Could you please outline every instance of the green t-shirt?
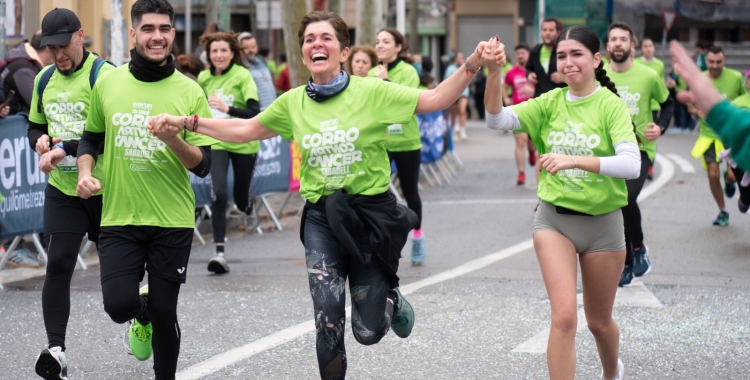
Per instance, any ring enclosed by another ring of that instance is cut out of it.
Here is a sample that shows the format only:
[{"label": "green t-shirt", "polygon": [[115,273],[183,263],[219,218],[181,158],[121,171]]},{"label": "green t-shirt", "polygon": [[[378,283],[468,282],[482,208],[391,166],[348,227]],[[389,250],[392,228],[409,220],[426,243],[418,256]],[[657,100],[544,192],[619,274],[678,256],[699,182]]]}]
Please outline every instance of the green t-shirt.
[{"label": "green t-shirt", "polygon": [[750,94],[746,93],[736,98],[732,101],[733,104],[739,107],[746,108],[750,109]]},{"label": "green t-shirt", "polygon": [[[651,59],[651,62],[644,61],[642,56],[633,60],[634,63],[638,63],[651,69],[652,70],[656,71],[656,73],[663,82],[664,79],[664,62],[660,59],[655,57]],[[656,111],[660,110],[661,106],[655,100],[651,100],[651,110]]]},{"label": "green t-shirt", "polygon": [[637,132],[642,144],[640,149],[648,154],[650,160],[653,161],[656,151],[656,141],[649,141],[645,136],[644,131],[647,127],[647,123],[653,122],[652,107],[653,102],[662,103],[666,101],[670,93],[661,79],[657,75],[655,71],[639,64],[633,64],[628,71],[621,73],[615,72],[612,70],[608,71],[608,76],[615,85],[620,97],[625,103],[633,120],[636,124]]},{"label": "green t-shirt", "polygon": [[[42,113],[38,112],[37,106],[38,102],[37,84],[43,72],[54,68],[48,67],[42,70],[35,78],[29,117],[30,122],[48,125],[48,135],[52,138],[60,138],[64,141],[79,140],[85,128],[90,103],[91,89],[89,78],[93,63],[97,57],[90,52],[81,69],[68,76],[62,74],[56,71],[50,78],[42,96]],[[76,191],[78,180],[76,157],[68,154],[50,174],[48,183],[69,196],[77,196]],[[96,195],[102,195],[105,186],[103,164],[98,164],[91,174],[102,183],[102,190]],[[99,71],[98,77],[115,68],[111,65],[104,62]]]},{"label": "green t-shirt", "polygon": [[[636,142],[627,107],[618,97],[605,88],[601,88],[588,97],[573,101],[566,100],[567,88],[557,88],[540,96],[511,107],[519,117],[522,132],[529,133],[540,154],[553,153],[600,157],[613,156],[615,153],[614,144],[624,141]],[[627,190],[624,179],[610,177],[578,169],[566,169],[552,176],[546,171],[541,171],[538,192],[539,199],[549,203],[592,215],[599,215],[615,211],[627,204]]]},{"label": "green t-shirt", "polygon": [[305,86],[295,88],[283,94],[258,116],[261,124],[288,140],[295,140],[302,154],[302,163],[300,173],[300,196],[315,204],[321,196],[327,196],[342,188],[347,194],[376,195],[388,191],[390,179],[390,167],[386,147],[390,125],[402,124],[407,128],[418,128],[411,123],[421,91],[375,78],[351,76],[348,86],[343,92],[322,102],[313,101],[305,92]]},{"label": "green t-shirt", "polygon": [[551,58],[552,50],[547,48],[545,47],[547,46],[542,45],[540,52],[540,62],[546,73],[549,73],[549,65]]},{"label": "green t-shirt", "polygon": [[[747,93],[747,91],[744,86],[744,76],[739,72],[730,68],[724,67],[720,76],[715,80],[709,79],[718,90],[724,99],[731,101],[738,97]],[[710,127],[706,122],[705,119],[700,119],[700,135],[711,139],[720,140],[720,138]],[[709,76],[708,71],[704,71],[704,75]]]},{"label": "green t-shirt", "polygon": [[[209,69],[200,72],[198,79],[198,83],[204,91],[206,97],[213,95],[217,95],[221,97],[223,103],[228,106],[245,109],[247,105],[247,100],[251,99],[258,100],[258,94],[256,86],[252,76],[248,70],[240,65],[233,64],[231,68],[220,76],[213,75]],[[212,146],[212,150],[226,150],[233,153],[246,154],[252,154],[260,151],[260,144],[257,140],[246,143],[235,143],[221,142]],[[228,114],[215,109],[211,108],[212,117],[215,119],[223,119],[232,118]]]},{"label": "green t-shirt", "polygon": [[[387,144],[387,151],[400,152],[419,150],[422,146],[420,133],[416,116],[412,109],[412,118],[408,122],[401,124],[394,124],[388,127],[389,136],[389,140]],[[420,85],[420,80],[416,69],[411,65],[401,60],[397,65],[388,71],[388,80],[393,83],[416,89]],[[377,66],[371,69],[367,76],[373,77]],[[390,112],[390,109],[384,108],[380,112]]]},{"label": "green t-shirt", "polygon": [[[93,89],[86,130],[97,133],[105,132],[105,156],[99,159],[105,161],[108,189],[103,199],[102,226],[157,226],[167,228],[194,228],[195,200],[187,170],[165,143],[150,134],[147,125],[149,117],[165,113],[176,115],[197,115],[209,119],[211,114],[204,93],[197,83],[177,72],[162,80],[155,82],[142,82],[135,79],[125,64],[100,78]],[[179,136],[192,146],[206,146],[214,144],[215,140],[205,136],[183,131]]]}]

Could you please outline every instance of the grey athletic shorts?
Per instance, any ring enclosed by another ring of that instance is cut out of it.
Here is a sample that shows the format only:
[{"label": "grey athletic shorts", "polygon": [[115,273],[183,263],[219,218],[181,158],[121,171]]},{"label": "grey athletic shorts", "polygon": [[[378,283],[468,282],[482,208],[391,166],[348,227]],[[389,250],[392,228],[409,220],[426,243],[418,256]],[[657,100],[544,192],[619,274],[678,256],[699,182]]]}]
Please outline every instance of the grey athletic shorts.
[{"label": "grey athletic shorts", "polygon": [[559,214],[555,205],[542,201],[536,212],[533,228],[534,233],[543,230],[553,230],[568,238],[573,244],[577,253],[582,254],[594,252],[613,252],[625,249],[624,225],[622,213],[619,209],[609,213],[595,216]]}]

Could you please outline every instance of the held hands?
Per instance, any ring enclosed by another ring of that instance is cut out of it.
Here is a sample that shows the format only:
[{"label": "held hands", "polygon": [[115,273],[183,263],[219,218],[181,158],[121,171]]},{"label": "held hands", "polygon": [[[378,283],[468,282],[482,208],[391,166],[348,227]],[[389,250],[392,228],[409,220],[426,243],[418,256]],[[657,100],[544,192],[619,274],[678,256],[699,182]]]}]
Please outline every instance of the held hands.
[{"label": "held hands", "polygon": [[208,99],[209,106],[214,109],[216,109],[222,112],[227,113],[229,112],[229,106],[225,105],[222,101],[220,97],[216,95],[211,95]]},{"label": "held hands", "polygon": [[41,157],[38,166],[43,173],[48,174],[55,169],[56,165],[66,157],[65,153],[63,149],[53,149],[41,155]]},{"label": "held hands", "polygon": [[79,197],[83,199],[87,199],[101,190],[101,184],[99,180],[90,175],[81,175],[79,172],[79,180],[78,184],[76,188],[76,192]]},{"label": "held hands", "polygon": [[148,126],[149,132],[154,136],[165,142],[174,138],[182,131],[182,117],[165,114],[160,114],[149,119]]},{"label": "held hands", "polygon": [[495,36],[486,42],[484,41],[480,42],[476,49],[475,53],[480,59],[482,66],[486,66],[489,71],[494,71],[502,68],[506,64],[505,45],[500,42],[499,36]]},{"label": "held hands", "polygon": [[646,138],[650,141],[654,141],[658,139],[661,135],[661,129],[656,123],[650,122],[645,125],[650,128],[648,128],[644,130],[644,134]]},{"label": "held hands", "polygon": [[386,66],[387,65],[380,63],[376,69],[375,74],[376,77],[385,80],[389,79],[388,78],[388,70]]},{"label": "held hands", "polygon": [[577,163],[573,157],[566,155],[555,153],[541,154],[540,157],[539,162],[542,168],[552,175],[555,176],[558,171],[562,170],[575,168]]}]

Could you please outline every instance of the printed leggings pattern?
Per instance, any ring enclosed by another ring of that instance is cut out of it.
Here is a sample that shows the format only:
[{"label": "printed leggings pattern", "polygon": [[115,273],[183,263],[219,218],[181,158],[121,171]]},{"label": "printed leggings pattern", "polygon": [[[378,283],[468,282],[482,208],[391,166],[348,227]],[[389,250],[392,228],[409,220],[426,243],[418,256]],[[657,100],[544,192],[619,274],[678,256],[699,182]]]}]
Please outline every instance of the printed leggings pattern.
[{"label": "printed leggings pattern", "polygon": [[314,315],[316,327],[316,349],[321,379],[326,380],[344,380],[347,363],[344,340],[346,318],[345,313],[345,286],[348,277],[350,284],[352,308],[352,331],[357,341],[365,346],[379,342],[389,332],[393,308],[392,303],[388,301],[389,291],[388,275],[376,264],[364,265],[357,258],[341,252],[339,244],[327,223],[325,214],[315,210],[308,210],[304,229],[305,251],[310,290],[314,306]]}]

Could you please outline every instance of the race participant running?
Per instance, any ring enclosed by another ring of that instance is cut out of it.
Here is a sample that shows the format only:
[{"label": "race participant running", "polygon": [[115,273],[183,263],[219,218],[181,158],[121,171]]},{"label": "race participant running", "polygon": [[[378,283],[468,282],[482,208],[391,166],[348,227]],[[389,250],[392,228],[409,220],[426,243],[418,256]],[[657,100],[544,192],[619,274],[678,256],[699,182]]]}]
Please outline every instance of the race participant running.
[{"label": "race participant running", "polygon": [[[406,129],[416,113],[427,113],[445,109],[457,99],[487,58],[472,53],[462,69],[432,90],[419,90],[376,79],[350,76],[340,68],[349,55],[349,28],[336,13],[315,11],[303,17],[298,35],[302,61],[312,74],[306,86],[297,87],[283,94],[269,108],[250,120],[214,120],[184,116],[162,115],[151,120],[150,127],[155,133],[176,133],[185,128],[225,141],[244,142],[268,138],[277,135],[300,142],[302,157],[300,194],[307,200],[300,235],[304,245],[316,327],[316,347],[320,377],[325,380],[345,378],[347,363],[343,334],[345,329],[345,286],[348,277],[352,300],[352,330],[357,341],[365,345],[376,344],[392,328],[399,337],[408,338],[414,323],[414,310],[400,292],[397,273],[400,252],[417,217],[414,212],[398,204],[389,189],[390,167],[386,148],[391,124],[403,124]],[[490,91],[499,99],[500,85]],[[486,49],[484,41],[476,49],[481,52]],[[488,49],[492,50],[498,43],[492,40]]]},{"label": "race participant running", "polygon": [[[198,83],[207,96],[213,118],[220,119],[237,118],[250,119],[260,112],[257,89],[251,73],[242,63],[239,43],[233,34],[225,32],[219,32],[202,37],[206,51],[209,68],[201,72],[198,77]],[[244,144],[222,143],[211,146],[211,185],[213,200],[211,207],[211,216],[216,254],[209,262],[207,267],[208,271],[220,274],[229,272],[229,267],[225,257],[226,213],[228,199],[227,178],[230,160],[233,168],[234,178],[233,198],[238,209],[244,213],[244,226],[247,233],[255,230],[258,224],[258,217],[251,198],[251,182],[260,146],[258,140]]]},{"label": "race participant running", "polygon": [[[611,58],[607,71],[611,80],[617,84],[617,92],[626,105],[636,127],[640,142],[641,167],[639,178],[626,180],[628,195],[628,204],[622,209],[625,226],[626,252],[625,265],[620,278],[619,286],[630,286],[634,278],[647,274],[651,268],[651,262],[648,255],[648,247],[644,244],[644,240],[640,209],[637,200],[646,180],[647,174],[656,154],[656,140],[665,133],[673,115],[674,106],[662,78],[653,70],[633,62],[630,55],[634,46],[632,31],[627,24],[618,22],[610,25],[608,31],[607,50]],[[659,118],[655,123],[651,109],[653,103],[659,104],[661,110]]]},{"label": "race participant running", "polygon": [[[503,80],[503,86],[504,104],[509,105],[519,104],[533,97],[534,95],[534,86],[529,83],[526,77],[526,65],[529,59],[530,49],[527,44],[519,44],[515,48],[516,65],[509,69],[506,73]],[[528,160],[530,165],[535,167],[537,151],[532,141],[528,139],[528,134],[520,132],[515,134],[515,156],[518,172],[517,185],[525,185],[525,158],[527,149],[529,153]],[[508,93],[507,88],[512,89],[512,98]]]},{"label": "race participant running", "polygon": [[[619,329],[612,316],[613,305],[625,254],[625,242],[621,208],[627,204],[627,188],[624,179],[635,179],[639,176],[640,156],[628,108],[619,98],[615,86],[606,75],[599,51],[600,43],[592,29],[576,25],[560,35],[556,46],[557,70],[569,87],[565,89],[555,89],[519,105],[503,108],[501,97],[491,94],[486,97],[487,124],[490,128],[517,130],[529,133],[540,152],[541,173],[538,194],[542,202],[534,220],[534,243],[551,306],[551,327],[547,349],[547,361],[550,379],[574,379],[576,363],[575,337],[577,326],[577,261],[580,262],[583,292],[583,303],[589,330],[594,335],[603,370],[602,379],[622,379],[624,368],[619,356]],[[499,87],[501,73],[489,63],[488,88]]]},{"label": "race participant running", "polygon": [[[162,112],[194,115],[205,119],[212,116],[205,95],[198,84],[175,70],[170,53],[175,34],[173,7],[165,0],[138,0],[132,5],[130,37],[135,46],[131,51],[131,62],[101,77],[92,92],[91,107],[78,152],[78,176],[77,195],[86,200],[101,190],[100,180],[91,175],[98,158],[98,148],[103,141],[107,154],[99,160],[106,166],[105,178],[108,189],[103,202],[99,250],[104,311],[117,323],[126,323],[125,345],[128,352],[140,360],[146,360],[154,353],[153,369],[157,380],[174,380],[182,336],[177,319],[177,304],[181,284],[185,282],[193,237],[195,200],[187,170],[200,177],[206,177],[211,166],[211,145],[216,141],[191,132],[173,133],[158,131],[151,135],[147,127],[148,118]],[[148,285],[138,289],[147,270]]]},{"label": "race participant running", "polygon": [[[719,154],[724,150],[724,146],[720,138],[707,122],[704,114],[700,113],[700,133],[691,153],[696,158],[701,158],[703,162],[703,168],[707,171],[710,190],[719,209],[719,214],[712,223],[717,226],[727,226],[729,222],[729,214],[725,208],[725,202],[721,184],[720,159]],[[730,101],[746,93],[742,74],[732,69],[724,67],[726,60],[722,49],[717,46],[710,46],[707,51],[705,61],[708,68],[704,73],[724,98]]]},{"label": "race participant running", "polygon": [[[411,261],[412,265],[422,265],[426,258],[426,252],[423,233],[421,228],[422,216],[422,205],[419,193],[419,179],[422,154],[422,143],[416,115],[406,125],[394,124],[388,127],[389,139],[386,147],[391,161],[395,161],[400,187],[408,207],[416,213],[419,219],[412,232],[412,239]],[[408,57],[408,49],[403,36],[397,29],[387,28],[380,31],[376,38],[376,52],[380,61],[379,65],[370,70],[369,75],[398,84],[412,88],[418,88],[420,84],[420,78],[415,68],[406,61]]]},{"label": "race participant running", "polygon": [[[83,132],[90,109],[90,99],[93,82],[102,74],[115,67],[86,50],[83,45],[84,33],[77,15],[68,9],[56,8],[43,16],[41,46],[46,46],[55,64],[40,71],[34,83],[29,118],[28,139],[30,145],[40,157],[39,169],[50,176],[45,190],[44,213],[44,235],[48,256],[45,279],[42,291],[42,309],[48,344],[40,353],[35,364],[35,373],[46,379],[67,379],[67,369],[65,339],[70,313],[70,286],[82,238],[87,234],[88,240],[98,243],[102,206],[102,192],[88,199],[81,199],[76,194],[77,177],[76,160],[79,141]],[[104,179],[103,165],[98,165],[92,174],[97,178]]]}]

